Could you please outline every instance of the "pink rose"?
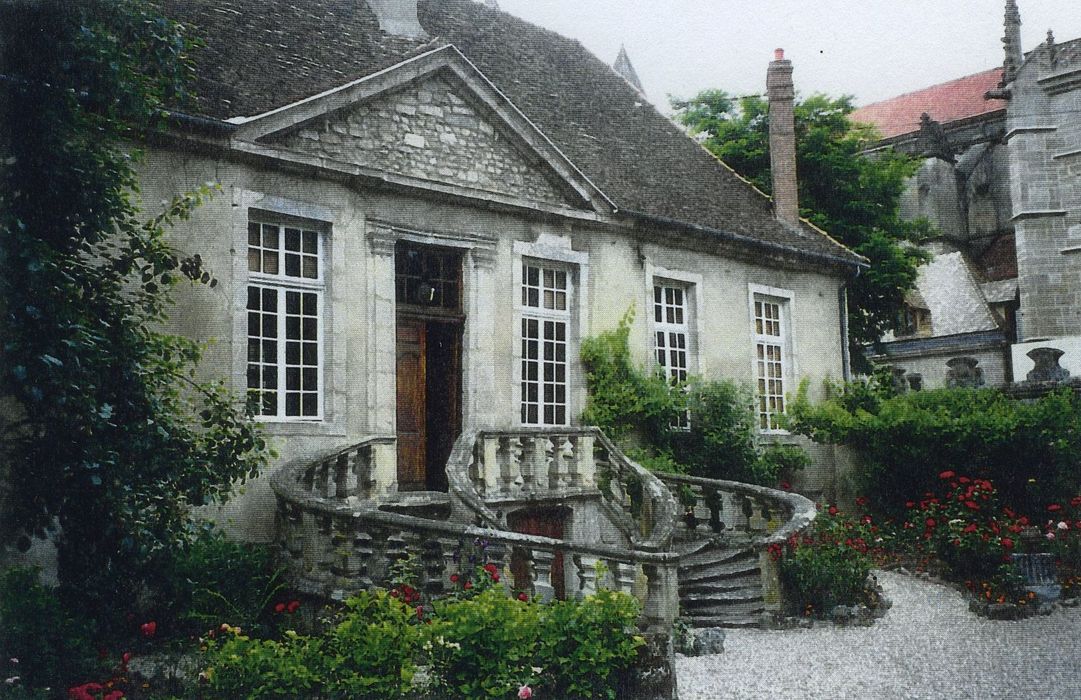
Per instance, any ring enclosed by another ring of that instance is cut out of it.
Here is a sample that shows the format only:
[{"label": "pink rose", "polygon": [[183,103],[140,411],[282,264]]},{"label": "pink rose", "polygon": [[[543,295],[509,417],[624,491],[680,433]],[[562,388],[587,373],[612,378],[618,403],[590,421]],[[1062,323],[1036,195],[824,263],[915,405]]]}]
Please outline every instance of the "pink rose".
[{"label": "pink rose", "polygon": [[517,697],[521,700],[532,698],[533,693],[531,689],[528,685],[523,685],[519,687],[519,688]]}]

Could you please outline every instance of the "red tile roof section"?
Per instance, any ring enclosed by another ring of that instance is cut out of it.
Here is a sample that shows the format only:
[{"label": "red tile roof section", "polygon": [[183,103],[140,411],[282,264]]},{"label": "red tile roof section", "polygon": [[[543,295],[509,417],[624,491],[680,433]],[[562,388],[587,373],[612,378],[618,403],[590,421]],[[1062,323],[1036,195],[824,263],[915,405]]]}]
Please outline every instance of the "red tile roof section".
[{"label": "red tile roof section", "polygon": [[999,99],[985,99],[983,94],[997,87],[1001,78],[1002,68],[995,68],[986,71],[902,95],[857,109],[849,116],[853,121],[871,124],[877,128],[882,138],[889,138],[917,131],[922,113],[926,112],[935,120],[943,124],[1000,110],[1006,108],[1006,101]]}]

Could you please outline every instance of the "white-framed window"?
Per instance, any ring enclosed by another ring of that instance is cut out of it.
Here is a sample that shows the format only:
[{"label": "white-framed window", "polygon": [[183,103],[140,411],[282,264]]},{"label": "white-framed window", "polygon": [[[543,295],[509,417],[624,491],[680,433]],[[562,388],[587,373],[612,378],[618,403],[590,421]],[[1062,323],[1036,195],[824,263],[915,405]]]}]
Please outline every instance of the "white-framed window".
[{"label": "white-framed window", "polygon": [[757,410],[759,429],[766,432],[782,430],[778,418],[786,412],[785,395],[789,358],[788,321],[787,317],[789,306],[786,298],[754,293],[752,302],[753,314],[754,358]]},{"label": "white-framed window", "polygon": [[323,234],[314,227],[266,221],[251,220],[248,224],[247,347],[246,387],[248,400],[258,417],[265,420],[294,421],[322,421],[324,396],[323,377],[324,273]]},{"label": "white-framed window", "polygon": [[521,362],[520,395],[520,420],[523,425],[567,425],[569,421],[568,402],[568,349],[571,315],[571,276],[566,268],[536,261],[523,260],[520,292],[522,313],[520,322]]},{"label": "white-framed window", "polygon": [[654,303],[655,353],[658,365],[672,384],[687,382],[690,364],[690,328],[687,289],[683,286],[658,283],[654,285]]}]

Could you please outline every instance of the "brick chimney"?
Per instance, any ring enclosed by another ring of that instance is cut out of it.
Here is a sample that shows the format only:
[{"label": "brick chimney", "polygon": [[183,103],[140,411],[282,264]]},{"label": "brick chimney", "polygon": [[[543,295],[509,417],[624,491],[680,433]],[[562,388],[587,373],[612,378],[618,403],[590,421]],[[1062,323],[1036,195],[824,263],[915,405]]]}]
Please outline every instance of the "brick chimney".
[{"label": "brick chimney", "polygon": [[381,30],[389,34],[410,38],[421,39],[429,37],[419,22],[417,11],[417,0],[366,0],[369,6],[376,16]]},{"label": "brick chimney", "polygon": [[781,221],[795,226],[799,226],[799,214],[796,169],[796,151],[794,121],[794,87],[792,77],[793,70],[791,61],[784,59],[783,49],[775,49],[775,60],[769,63],[767,75],[767,94],[769,106],[769,141],[774,209],[775,217]]}]

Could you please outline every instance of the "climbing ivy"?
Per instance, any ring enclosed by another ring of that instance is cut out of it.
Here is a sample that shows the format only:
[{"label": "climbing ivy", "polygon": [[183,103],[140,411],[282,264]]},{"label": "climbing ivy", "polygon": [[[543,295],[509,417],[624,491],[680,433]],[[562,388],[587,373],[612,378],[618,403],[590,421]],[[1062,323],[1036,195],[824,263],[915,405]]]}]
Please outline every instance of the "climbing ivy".
[{"label": "climbing ivy", "polygon": [[[803,468],[810,460],[798,446],[762,445],[758,437],[751,392],[733,381],[693,378],[686,384],[671,385],[660,373],[650,373],[637,366],[630,353],[629,336],[635,312],[632,307],[615,328],[582,341],[581,356],[586,372],[589,400],[582,417],[584,423],[598,426],[615,439],[629,445],[632,456],[648,468],[769,485],[775,485],[780,474]],[[687,415],[691,416],[689,428],[678,427]]]},{"label": "climbing ivy", "polygon": [[0,4],[0,27],[8,29],[1,43],[0,110],[0,333],[4,360],[0,365],[0,481],[5,487],[0,533],[52,533],[58,547],[61,594],[66,604],[106,622],[134,604],[154,578],[169,550],[182,542],[189,507],[224,497],[236,481],[257,472],[267,460],[263,438],[222,382],[200,381],[195,370],[201,349],[192,341],[162,332],[174,287],[182,282],[214,284],[197,256],[184,256],[165,242],[165,231],[213,192],[210,186],[177,198],[147,221],[136,207],[138,144],[166,124],[165,105],[184,101],[191,70],[187,54],[193,44],[182,26],[157,16],[149,4],[135,0],[45,0]]}]

